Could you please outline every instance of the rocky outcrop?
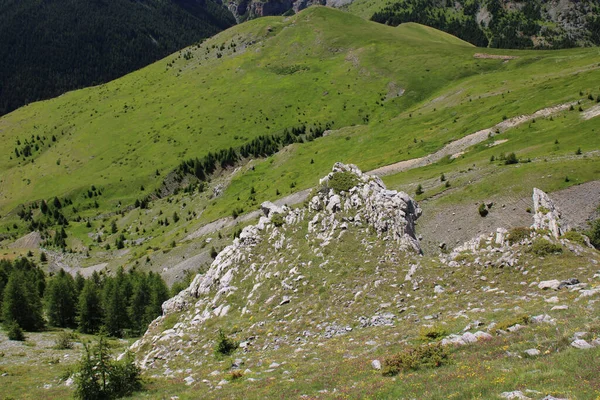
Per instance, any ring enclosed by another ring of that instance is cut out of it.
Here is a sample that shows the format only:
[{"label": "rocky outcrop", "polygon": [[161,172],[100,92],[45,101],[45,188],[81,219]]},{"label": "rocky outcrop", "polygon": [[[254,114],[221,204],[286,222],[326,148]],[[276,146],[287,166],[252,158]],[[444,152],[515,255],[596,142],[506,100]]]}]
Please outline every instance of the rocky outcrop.
[{"label": "rocky outcrop", "polygon": [[[372,226],[382,239],[395,241],[402,250],[413,250],[420,252],[420,246],[415,234],[415,223],[422,213],[422,211],[416,202],[406,193],[387,189],[380,178],[363,174],[356,166],[336,163],[332,172],[320,181],[321,189],[310,201],[308,210],[317,211],[325,209],[326,213],[317,214],[309,225],[309,232],[318,229],[322,232],[328,232],[333,233],[339,223],[334,216],[335,212],[341,210],[355,214],[347,221],[351,223],[360,223],[364,221]],[[334,174],[348,172],[358,177],[358,183],[346,193],[340,194],[336,193],[334,189],[328,189],[327,183],[333,178]],[[331,239],[331,235],[320,235],[327,244]]]},{"label": "rocky outcrop", "polygon": [[[310,268],[322,268],[332,260],[326,260],[323,253],[328,245],[336,243],[343,235],[352,230],[357,234],[365,235],[361,242],[367,247],[372,245],[365,238],[375,233],[391,254],[405,251],[411,254],[420,253],[419,243],[415,236],[415,223],[421,214],[421,210],[417,203],[405,193],[387,190],[380,178],[363,174],[356,166],[336,163],[331,173],[320,180],[320,188],[304,207],[295,209],[266,202],[261,205],[263,213],[257,224],[245,227],[237,239],[219,253],[205,274],[196,276],[190,286],[163,304],[163,316],[152,322],[145,336],[132,346],[133,352],[144,348],[145,356],[140,361],[141,367],[151,367],[155,360],[167,360],[192,344],[181,342],[179,338],[197,335],[199,330],[208,320],[234,313],[238,315],[252,314],[266,305],[281,307],[294,302],[296,298],[295,293],[306,284],[310,276]],[[339,173],[345,174],[354,184],[344,192],[330,187],[331,180]],[[178,322],[172,328],[160,331],[164,317],[179,312]],[[259,300],[259,287],[272,287],[268,291],[270,298]],[[325,260],[321,265],[312,264],[318,258]],[[304,245],[303,241],[310,247],[299,250]]]},{"label": "rocky outcrop", "polygon": [[568,231],[569,227],[561,221],[561,213],[546,193],[539,189],[534,188],[533,192],[534,214],[534,222],[531,228],[538,230],[549,230],[552,236],[558,238]]}]

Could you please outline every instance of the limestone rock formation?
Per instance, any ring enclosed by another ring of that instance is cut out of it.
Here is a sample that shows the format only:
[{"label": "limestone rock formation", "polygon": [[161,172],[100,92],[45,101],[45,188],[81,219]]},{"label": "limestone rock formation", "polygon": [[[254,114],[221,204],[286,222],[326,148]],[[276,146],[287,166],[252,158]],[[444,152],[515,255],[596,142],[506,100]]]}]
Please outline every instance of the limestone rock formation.
[{"label": "limestone rock formation", "polygon": [[538,230],[549,230],[554,237],[558,238],[569,230],[569,228],[561,219],[561,213],[547,194],[540,189],[534,188],[533,192],[534,214],[534,222],[531,228]]},{"label": "limestone rock formation", "polygon": [[[398,252],[415,255],[420,253],[419,243],[415,236],[415,223],[421,214],[418,204],[405,193],[387,190],[380,178],[363,174],[356,166],[336,163],[331,173],[321,180],[319,189],[305,207],[293,209],[268,202],[263,203],[261,208],[265,216],[261,216],[257,224],[245,227],[237,239],[219,253],[206,273],[195,277],[190,286],[163,304],[163,316],[153,322],[145,336],[132,346],[132,350],[145,353],[139,362],[143,368],[152,367],[155,360],[167,360],[181,355],[194,341],[181,341],[182,337],[195,337],[208,321],[231,314],[240,316],[251,315],[265,306],[282,307],[296,303],[298,288],[305,287],[311,278],[311,268],[323,269],[332,259],[327,257],[329,244],[333,247],[349,230],[359,234],[367,255],[372,245],[366,238],[375,235],[392,256]],[[338,192],[329,186],[330,180],[338,173],[350,174],[355,185],[346,191]],[[161,323],[166,316],[179,312],[178,322],[171,328],[161,331]],[[317,258],[323,261],[321,265],[312,264]],[[260,299],[266,293],[271,297]]]}]

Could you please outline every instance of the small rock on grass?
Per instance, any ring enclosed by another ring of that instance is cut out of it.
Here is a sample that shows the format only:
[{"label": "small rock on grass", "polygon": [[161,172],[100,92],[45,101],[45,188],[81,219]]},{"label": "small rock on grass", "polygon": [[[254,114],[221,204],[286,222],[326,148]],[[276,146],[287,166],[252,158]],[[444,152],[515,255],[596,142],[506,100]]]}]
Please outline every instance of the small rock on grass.
[{"label": "small rock on grass", "polygon": [[381,362],[378,360],[373,360],[371,363],[372,367],[376,370],[381,370]]},{"label": "small rock on grass", "polygon": [[185,378],[184,379],[185,382],[187,386],[192,385],[195,381],[195,379],[193,377],[189,376]]},{"label": "small rock on grass", "polygon": [[571,346],[576,348],[579,349],[589,349],[595,347],[591,345],[586,341],[582,339],[577,339],[571,343]]},{"label": "small rock on grass", "polygon": [[520,391],[513,391],[511,392],[504,392],[499,396],[509,400],[519,399],[517,400],[529,400],[530,398],[526,396]]},{"label": "small rock on grass", "polygon": [[541,352],[537,349],[527,349],[529,350],[525,350],[525,353],[530,356],[537,356],[541,354]]}]

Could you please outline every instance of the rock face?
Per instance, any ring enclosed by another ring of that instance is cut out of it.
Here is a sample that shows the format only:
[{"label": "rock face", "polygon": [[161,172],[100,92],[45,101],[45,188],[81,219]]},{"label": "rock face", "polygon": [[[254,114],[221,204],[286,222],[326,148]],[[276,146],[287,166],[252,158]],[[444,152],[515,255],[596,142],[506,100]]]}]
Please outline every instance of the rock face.
[{"label": "rock face", "polygon": [[[305,207],[294,209],[265,202],[261,207],[264,214],[255,225],[245,227],[237,239],[219,253],[205,274],[196,276],[190,286],[163,304],[163,315],[151,324],[146,335],[132,346],[133,351],[143,352],[140,363],[142,367],[152,367],[154,360],[167,360],[181,355],[194,342],[186,343],[180,338],[197,335],[209,320],[232,314],[241,315],[251,314],[264,307],[288,307],[297,303],[297,291],[311,280],[311,268],[322,270],[332,259],[326,259],[329,245],[335,246],[342,236],[351,231],[361,235],[361,244],[368,251],[374,246],[366,238],[375,236],[394,258],[397,253],[416,255],[420,253],[419,243],[415,236],[415,223],[421,214],[418,204],[405,193],[387,190],[380,178],[363,174],[356,166],[336,163],[331,173],[320,180],[320,188]],[[341,172],[355,184],[346,191],[337,192],[330,185],[330,179]],[[176,324],[171,328],[160,331],[165,317],[174,313],[181,313]],[[321,265],[312,264],[315,259],[322,259]],[[350,327],[343,327],[342,331],[346,333]]]},{"label": "rock face", "polygon": [[[423,212],[413,199],[405,193],[387,189],[379,177],[363,174],[356,166],[336,163],[331,173],[319,181],[323,188],[310,201],[309,210],[316,211],[326,209],[328,213],[315,217],[309,226],[309,231],[319,229],[324,233],[336,228],[335,212],[339,210],[355,213],[354,217],[349,218],[349,223],[365,221],[373,227],[379,236],[386,240],[395,240],[403,251],[410,249],[420,252],[420,246],[415,234],[415,222]],[[329,181],[333,178],[335,173],[351,172],[358,178],[359,183],[348,191],[347,196],[342,197],[332,189],[327,189]],[[320,235],[326,243],[331,239],[330,235]]]},{"label": "rock face", "polygon": [[561,213],[546,193],[539,189],[534,188],[533,192],[534,214],[534,222],[531,228],[538,230],[549,230],[554,237],[558,238],[570,229],[561,221]]}]

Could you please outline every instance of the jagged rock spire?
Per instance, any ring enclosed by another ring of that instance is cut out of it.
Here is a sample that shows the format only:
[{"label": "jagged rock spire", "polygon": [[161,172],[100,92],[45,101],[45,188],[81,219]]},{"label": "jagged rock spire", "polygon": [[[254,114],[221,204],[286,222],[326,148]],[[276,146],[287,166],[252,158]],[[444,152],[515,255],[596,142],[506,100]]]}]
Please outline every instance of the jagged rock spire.
[{"label": "jagged rock spire", "polygon": [[569,230],[569,227],[561,220],[561,212],[554,204],[554,203],[547,194],[538,188],[534,188],[533,191],[534,215],[534,222],[531,228],[538,230],[549,230],[554,237],[558,238]]}]

